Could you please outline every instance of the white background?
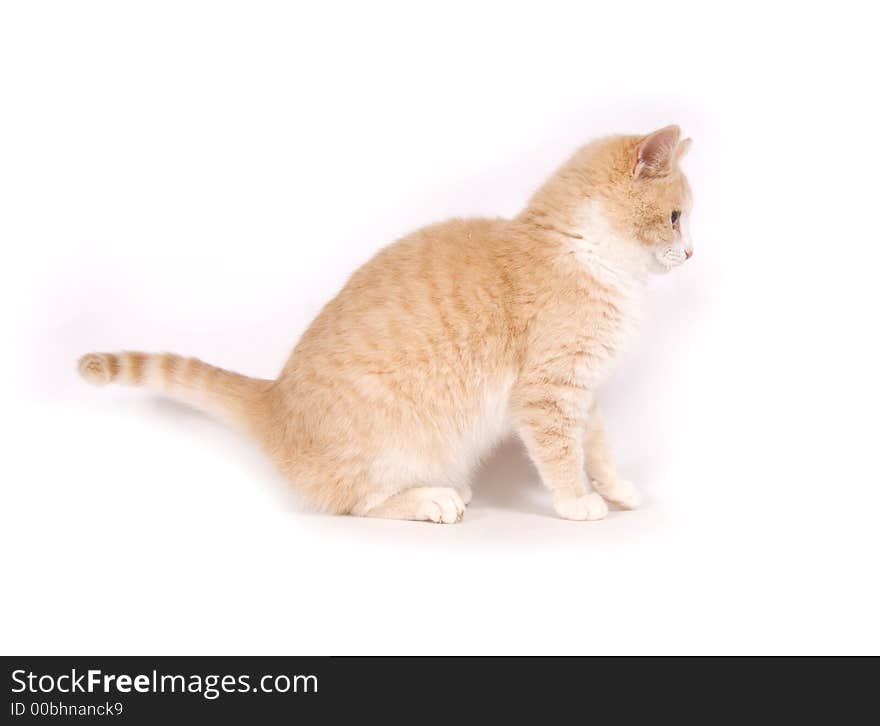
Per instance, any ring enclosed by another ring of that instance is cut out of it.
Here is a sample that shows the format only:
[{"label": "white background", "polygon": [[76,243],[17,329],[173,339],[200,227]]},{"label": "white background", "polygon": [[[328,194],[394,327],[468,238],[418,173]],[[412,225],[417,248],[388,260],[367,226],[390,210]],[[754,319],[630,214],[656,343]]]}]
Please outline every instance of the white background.
[{"label": "white background", "polygon": [[[0,11],[0,314],[2,318],[1,648],[7,653],[284,653],[877,653],[878,449],[878,142],[876,26],[863,3],[802,4],[620,3],[200,3],[174,2],[4,2]],[[273,377],[316,311],[377,248],[419,226],[454,215],[514,215],[543,178],[582,142],[611,132],[643,133],[676,122],[695,142],[685,165],[695,192],[695,258],[652,286],[643,333],[603,396],[621,471],[647,493],[646,507],[593,524],[559,521],[517,443],[505,444],[476,476],[474,501],[459,526],[326,517],[306,512],[253,445],[215,422],[139,391],[89,388],[74,375],[75,358],[90,350],[173,350],[253,375]]]}]

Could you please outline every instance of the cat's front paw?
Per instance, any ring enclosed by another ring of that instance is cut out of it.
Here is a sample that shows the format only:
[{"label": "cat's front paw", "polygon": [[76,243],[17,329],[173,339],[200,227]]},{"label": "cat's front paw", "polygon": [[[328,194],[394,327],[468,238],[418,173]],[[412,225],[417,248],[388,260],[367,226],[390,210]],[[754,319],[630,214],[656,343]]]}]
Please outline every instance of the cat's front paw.
[{"label": "cat's front paw", "polygon": [[590,521],[602,519],[607,515],[608,509],[606,502],[599,494],[592,492],[581,496],[560,496],[554,495],[553,500],[555,510],[561,518],[579,521]]},{"label": "cat's front paw", "polygon": [[642,496],[638,489],[630,482],[626,480],[619,479],[610,484],[604,484],[594,480],[593,484],[594,488],[601,493],[605,500],[623,509],[636,509],[642,502]]}]

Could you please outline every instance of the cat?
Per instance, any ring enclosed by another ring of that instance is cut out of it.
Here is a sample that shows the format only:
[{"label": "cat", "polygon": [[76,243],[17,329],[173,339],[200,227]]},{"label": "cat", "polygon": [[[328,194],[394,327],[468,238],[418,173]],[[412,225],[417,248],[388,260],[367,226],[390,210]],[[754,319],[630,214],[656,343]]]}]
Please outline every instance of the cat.
[{"label": "cat", "polygon": [[100,385],[113,381],[152,389],[228,420],[254,437],[308,502],[321,510],[339,514],[448,523],[460,521],[471,498],[470,475],[481,459],[510,432],[520,435],[560,518],[597,521],[607,515],[608,503],[628,510],[640,504],[639,490],[616,473],[596,393],[634,328],[647,278],[683,264],[694,252],[687,226],[693,197],[678,164],[690,145],[675,125],[645,135],[604,137],[581,148],[534,195],[515,219],[454,219],[419,230],[385,248],[353,274],[339,294],[327,304],[301,338],[276,381],[251,378],[173,354],[91,353],[78,360],[78,371],[89,382]]}]

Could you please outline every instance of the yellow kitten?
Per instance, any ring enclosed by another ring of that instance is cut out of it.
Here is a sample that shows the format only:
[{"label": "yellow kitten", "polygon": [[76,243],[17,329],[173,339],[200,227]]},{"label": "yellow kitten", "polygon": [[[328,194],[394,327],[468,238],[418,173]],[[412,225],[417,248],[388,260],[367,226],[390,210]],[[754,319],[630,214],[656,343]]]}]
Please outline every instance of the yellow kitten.
[{"label": "yellow kitten", "polygon": [[607,514],[606,501],[628,509],[640,503],[638,491],[615,473],[595,395],[634,324],[645,279],[683,263],[693,253],[686,227],[691,204],[689,187],[677,164],[689,145],[674,125],[645,136],[614,136],[584,146],[543,185],[516,219],[455,219],[421,229],[389,246],[360,268],[305,332],[276,381],[254,379],[171,354],[93,353],[80,358],[79,371],[86,380],[100,385],[112,381],[153,389],[229,420],[257,438],[292,483],[317,507],[333,513],[450,523],[460,520],[470,497],[469,477],[477,462],[511,431],[522,437],[561,518],[596,520]]}]

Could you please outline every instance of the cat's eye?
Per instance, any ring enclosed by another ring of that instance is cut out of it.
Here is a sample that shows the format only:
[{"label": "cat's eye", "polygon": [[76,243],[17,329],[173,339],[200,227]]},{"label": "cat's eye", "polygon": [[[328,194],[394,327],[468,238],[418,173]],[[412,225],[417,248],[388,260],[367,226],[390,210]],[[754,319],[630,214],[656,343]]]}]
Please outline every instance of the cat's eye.
[{"label": "cat's eye", "polygon": [[680,217],[680,211],[676,210],[671,213],[671,223],[674,225],[679,221]]}]

